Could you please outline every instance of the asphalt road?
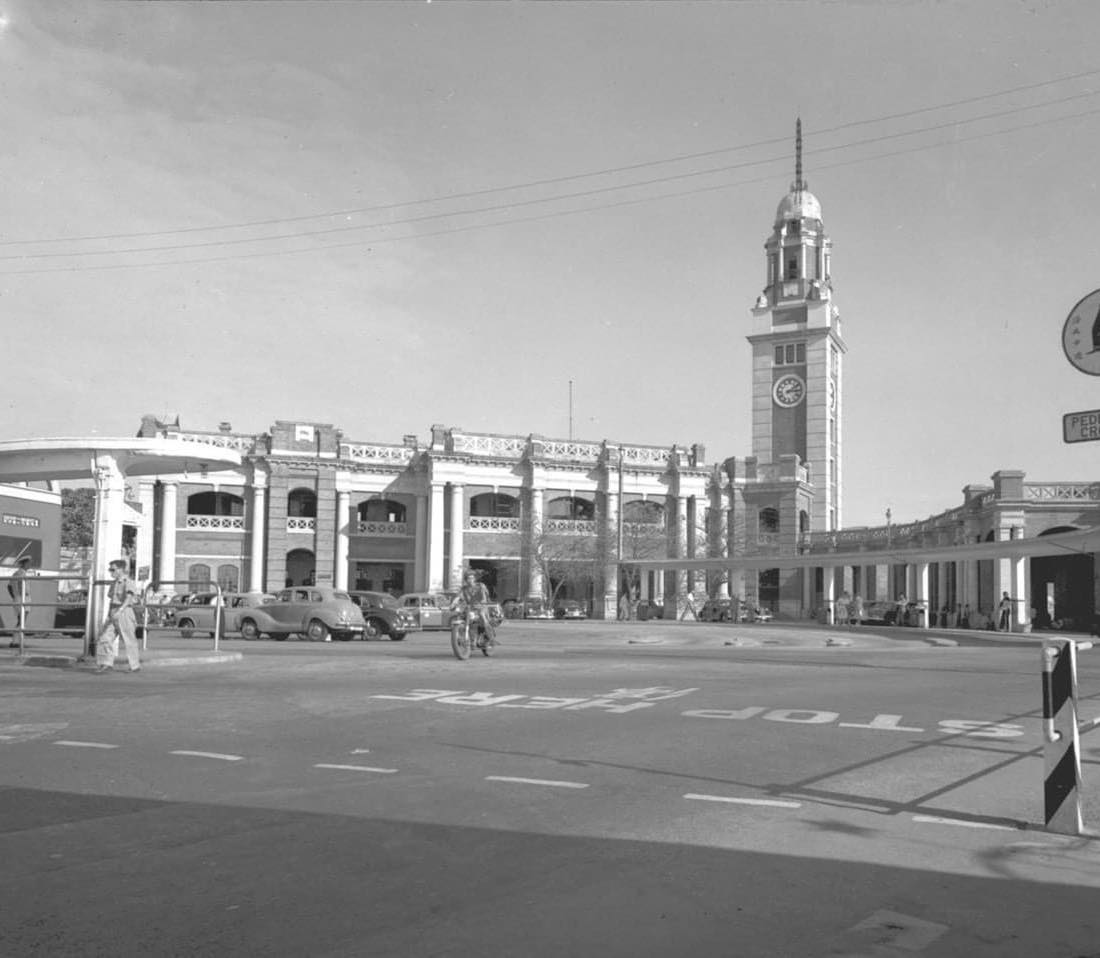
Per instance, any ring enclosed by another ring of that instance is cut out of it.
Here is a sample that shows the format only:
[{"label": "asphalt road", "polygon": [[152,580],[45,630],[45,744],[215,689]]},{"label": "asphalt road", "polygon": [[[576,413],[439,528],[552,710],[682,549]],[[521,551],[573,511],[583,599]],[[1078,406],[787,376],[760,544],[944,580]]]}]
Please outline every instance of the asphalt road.
[{"label": "asphalt road", "polygon": [[[225,643],[245,659],[220,666],[147,667],[136,675],[0,665],[0,955],[614,956],[1100,956],[1100,842],[1043,831],[1040,660],[1035,642],[942,646],[894,629],[845,633],[785,626],[508,622],[496,657],[455,661],[443,634],[421,634],[401,643]],[[1100,729],[1083,736],[1086,823],[1100,825],[1100,801],[1086,786],[1100,777]],[[1100,718],[1100,662],[1081,656],[1082,719]]]}]

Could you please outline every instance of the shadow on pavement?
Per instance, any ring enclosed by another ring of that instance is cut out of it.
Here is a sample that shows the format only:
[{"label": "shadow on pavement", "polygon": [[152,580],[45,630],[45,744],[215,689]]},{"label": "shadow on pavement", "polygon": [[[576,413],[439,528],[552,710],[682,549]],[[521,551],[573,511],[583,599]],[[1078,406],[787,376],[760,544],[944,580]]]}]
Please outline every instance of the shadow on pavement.
[{"label": "shadow on pavement", "polygon": [[[794,855],[764,854],[691,845],[500,831],[476,825],[454,827],[357,817],[6,788],[0,791],[0,934],[4,954],[27,956],[174,955],[357,956],[729,956],[759,958],[912,954],[1000,958],[1095,955],[1100,934],[1095,885],[1099,879],[1092,850],[1024,842],[972,857],[974,876]],[[1035,882],[1027,877],[1037,855],[1065,857],[1065,883]]]}]

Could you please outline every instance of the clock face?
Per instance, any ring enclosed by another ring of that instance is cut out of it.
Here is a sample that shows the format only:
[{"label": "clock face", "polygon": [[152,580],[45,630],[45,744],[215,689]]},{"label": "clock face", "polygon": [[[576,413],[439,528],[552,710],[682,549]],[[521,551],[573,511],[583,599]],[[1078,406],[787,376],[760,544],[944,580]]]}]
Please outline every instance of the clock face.
[{"label": "clock face", "polygon": [[805,383],[798,375],[788,374],[778,379],[773,386],[773,398],[777,405],[784,407],[793,407],[801,403],[805,396]]}]

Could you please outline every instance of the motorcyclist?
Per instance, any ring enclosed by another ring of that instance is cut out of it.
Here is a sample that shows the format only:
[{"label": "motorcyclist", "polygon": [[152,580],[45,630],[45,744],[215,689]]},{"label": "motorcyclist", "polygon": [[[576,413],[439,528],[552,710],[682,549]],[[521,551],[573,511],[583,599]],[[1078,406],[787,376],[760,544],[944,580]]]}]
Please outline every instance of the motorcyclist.
[{"label": "motorcyclist", "polygon": [[475,572],[466,572],[463,585],[451,604],[451,610],[465,610],[467,614],[474,613],[480,621],[481,627],[488,643],[496,643],[495,630],[489,612],[489,607],[491,600],[488,590],[484,584],[479,582]]}]

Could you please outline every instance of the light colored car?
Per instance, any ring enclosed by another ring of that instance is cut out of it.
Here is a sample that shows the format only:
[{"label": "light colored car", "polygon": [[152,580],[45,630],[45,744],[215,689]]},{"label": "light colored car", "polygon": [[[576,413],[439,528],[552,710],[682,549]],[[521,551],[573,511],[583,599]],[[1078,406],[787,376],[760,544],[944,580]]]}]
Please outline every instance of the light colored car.
[{"label": "light colored car", "polygon": [[[213,637],[218,609],[218,593],[202,593],[186,597],[187,601],[174,606],[171,624],[180,630],[182,636],[186,638],[197,632],[204,632]],[[275,601],[275,595],[258,593],[221,593],[221,635],[240,633],[243,616],[252,608]],[[158,607],[152,606],[153,611]]]},{"label": "light colored car", "polygon": [[553,612],[554,617],[558,619],[581,619],[586,618],[586,613],[584,607],[579,601],[570,599],[565,599],[555,602]]},{"label": "light colored car", "polygon": [[250,639],[266,634],[277,640],[286,640],[292,633],[313,641],[329,641],[334,638],[344,641],[363,637],[367,625],[358,606],[354,604],[346,591],[320,586],[303,586],[285,589],[275,594],[273,599],[243,611],[240,618],[240,631],[243,638]]}]

